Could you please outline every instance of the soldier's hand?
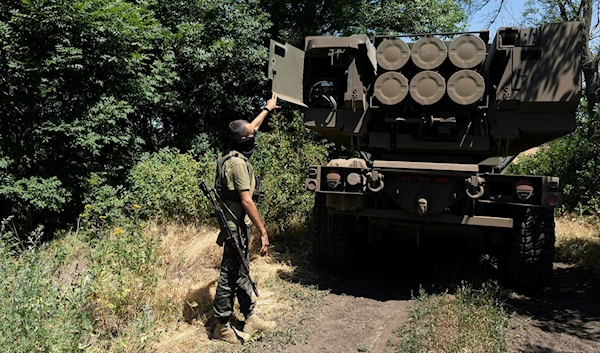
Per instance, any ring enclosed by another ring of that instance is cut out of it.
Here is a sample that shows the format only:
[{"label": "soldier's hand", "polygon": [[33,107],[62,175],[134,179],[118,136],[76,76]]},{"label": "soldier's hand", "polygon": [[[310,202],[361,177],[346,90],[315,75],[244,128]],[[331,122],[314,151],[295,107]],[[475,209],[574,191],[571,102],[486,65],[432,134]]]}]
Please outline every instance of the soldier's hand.
[{"label": "soldier's hand", "polygon": [[265,256],[267,253],[269,245],[269,240],[268,235],[265,231],[261,236],[261,247],[260,252],[261,256]]},{"label": "soldier's hand", "polygon": [[278,98],[276,93],[272,93],[272,98],[268,100],[265,107],[271,111],[274,109],[277,109],[281,107],[277,105],[277,98]]}]

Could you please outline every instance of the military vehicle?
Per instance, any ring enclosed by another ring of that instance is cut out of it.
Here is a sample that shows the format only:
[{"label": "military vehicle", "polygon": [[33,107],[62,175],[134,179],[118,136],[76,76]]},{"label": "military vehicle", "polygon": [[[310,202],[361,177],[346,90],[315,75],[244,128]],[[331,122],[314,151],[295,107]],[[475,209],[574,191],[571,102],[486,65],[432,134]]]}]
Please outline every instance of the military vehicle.
[{"label": "military vehicle", "polygon": [[306,36],[304,50],[271,41],[268,73],[274,91],[282,99],[304,107],[304,125],[328,139],[358,151],[362,158],[332,160],[327,166],[310,166],[305,187],[316,194],[313,218],[318,256],[324,265],[331,268],[344,268],[353,256],[352,242],[355,237],[396,234],[416,242],[433,234],[469,236],[476,249],[496,255],[499,266],[509,282],[516,285],[541,286],[551,273],[554,250],[554,208],[561,206],[562,196],[557,176],[511,175],[502,173],[513,156],[573,131],[581,92],[581,29],[578,22],[544,24],[536,28],[501,27],[492,39],[488,31],[375,36],[372,42],[365,34],[346,37]]}]

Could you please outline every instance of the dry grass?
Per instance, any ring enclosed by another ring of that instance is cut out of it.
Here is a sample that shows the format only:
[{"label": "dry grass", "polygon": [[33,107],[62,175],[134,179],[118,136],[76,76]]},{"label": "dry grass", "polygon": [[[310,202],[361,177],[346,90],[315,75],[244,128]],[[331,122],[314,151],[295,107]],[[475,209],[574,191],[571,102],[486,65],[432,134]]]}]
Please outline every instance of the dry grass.
[{"label": "dry grass", "polygon": [[[95,323],[82,342],[90,352],[235,352],[260,352],[266,350],[285,350],[285,347],[307,339],[311,329],[301,325],[314,314],[304,308],[317,305],[326,292],[299,283],[318,275],[310,271],[298,269],[293,263],[287,244],[303,240],[303,230],[277,236],[274,231],[270,241],[277,243],[282,252],[276,252],[274,247],[265,258],[258,255],[259,240],[255,233],[251,245],[251,274],[259,289],[256,311],[264,318],[277,321],[280,329],[272,334],[258,338],[249,345],[237,348],[226,343],[211,341],[210,336],[214,323],[212,307],[223,249],[215,243],[218,231],[215,227],[203,225],[168,224],[151,222],[142,227],[136,225],[137,232],[115,228],[102,236],[86,240],[73,231],[54,242],[43,254],[47,260],[56,263],[53,279],[68,291],[79,285],[76,279],[92,273],[93,282],[86,287],[90,292],[85,307],[94,317]],[[237,303],[233,322],[239,329],[244,324]],[[295,252],[294,263],[302,255]]]},{"label": "dry grass", "polygon": [[556,260],[563,262],[574,263],[591,268],[595,270],[600,270],[600,225],[597,219],[582,217],[576,217],[571,215],[567,215],[556,219]]},{"label": "dry grass", "polygon": [[[219,273],[222,250],[215,242],[219,229],[202,225],[166,225],[152,224],[146,228],[151,236],[160,237],[161,241],[160,266],[161,278],[155,295],[152,299],[152,305],[165,319],[154,329],[159,339],[151,346],[151,351],[168,352],[184,352],[229,351],[233,348],[224,344],[210,340],[210,333],[214,325],[212,305]],[[257,312],[263,317],[276,320],[295,315],[299,306],[307,303],[297,303],[298,297],[309,302],[320,297],[319,291],[280,279],[294,272],[295,268],[291,264],[287,255],[275,253],[263,257],[257,256],[257,242],[253,241],[251,247],[251,274],[258,287],[260,297],[256,298],[257,304]],[[241,316],[236,300],[236,311],[234,325],[240,325]]]}]

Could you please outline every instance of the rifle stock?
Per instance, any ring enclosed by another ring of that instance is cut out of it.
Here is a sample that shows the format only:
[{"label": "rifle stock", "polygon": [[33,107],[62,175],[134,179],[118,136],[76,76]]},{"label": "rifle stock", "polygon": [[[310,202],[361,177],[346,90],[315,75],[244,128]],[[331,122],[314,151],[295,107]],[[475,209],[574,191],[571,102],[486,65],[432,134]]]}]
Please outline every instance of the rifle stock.
[{"label": "rifle stock", "polygon": [[244,270],[244,274],[248,279],[256,296],[260,297],[255,282],[251,279],[249,265],[247,260],[241,248],[240,241],[235,235],[229,226],[222,207],[223,202],[219,195],[216,192],[214,188],[212,189],[208,187],[204,180],[201,180],[200,185],[202,191],[209,201],[214,211],[221,229],[225,231],[227,235],[226,240],[232,245],[236,252]]}]

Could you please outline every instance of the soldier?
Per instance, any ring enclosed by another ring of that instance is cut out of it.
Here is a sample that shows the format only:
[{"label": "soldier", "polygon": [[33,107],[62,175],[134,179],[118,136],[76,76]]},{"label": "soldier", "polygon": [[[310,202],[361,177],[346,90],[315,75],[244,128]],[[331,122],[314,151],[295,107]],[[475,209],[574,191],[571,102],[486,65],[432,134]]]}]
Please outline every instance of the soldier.
[{"label": "soldier", "polygon": [[[239,237],[239,242],[247,259],[248,257],[249,234],[252,224],[259,230],[261,237],[261,256],[266,255],[269,244],[268,234],[259,214],[253,197],[259,194],[261,190],[255,190],[256,182],[253,170],[248,160],[255,149],[258,129],[271,111],[277,108],[277,95],[273,93],[272,98],[268,100],[265,108],[250,122],[243,120],[235,120],[228,125],[228,133],[231,144],[230,150],[218,160],[215,187],[219,193],[224,203],[224,210],[230,227]],[[276,326],[275,321],[265,321],[259,318],[254,312],[255,303],[252,297],[252,289],[249,278],[243,274],[242,265],[235,253],[235,249],[229,242],[225,241],[220,275],[217,286],[214,304],[215,315],[217,322],[214,332],[213,337],[231,343],[245,343],[254,333],[272,331]],[[236,331],[230,324],[229,320],[232,313],[235,296],[237,296],[241,311],[245,318],[245,324],[243,332]],[[222,230],[216,242],[222,247],[226,234]]]}]

